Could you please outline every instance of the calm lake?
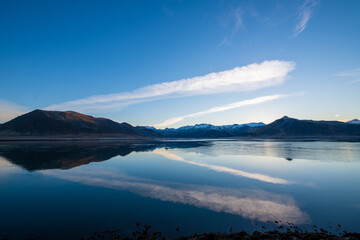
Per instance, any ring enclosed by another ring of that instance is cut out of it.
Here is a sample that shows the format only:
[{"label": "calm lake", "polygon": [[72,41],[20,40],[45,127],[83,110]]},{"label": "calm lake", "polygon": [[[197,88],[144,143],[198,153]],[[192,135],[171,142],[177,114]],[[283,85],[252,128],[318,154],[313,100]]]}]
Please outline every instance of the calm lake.
[{"label": "calm lake", "polygon": [[130,235],[137,228],[135,223],[147,224],[169,237],[213,231],[228,232],[231,226],[234,231],[245,230],[251,232],[255,230],[270,230],[274,228],[274,221],[290,222],[299,226],[316,225],[336,233],[337,224],[341,224],[343,230],[360,232],[360,143],[338,142],[296,142],[262,141],[203,140],[205,141],[175,141],[135,143],[0,143],[0,238],[7,234],[14,239],[29,237],[40,239],[78,239],[91,236],[94,232],[98,232],[120,228],[121,234]]}]

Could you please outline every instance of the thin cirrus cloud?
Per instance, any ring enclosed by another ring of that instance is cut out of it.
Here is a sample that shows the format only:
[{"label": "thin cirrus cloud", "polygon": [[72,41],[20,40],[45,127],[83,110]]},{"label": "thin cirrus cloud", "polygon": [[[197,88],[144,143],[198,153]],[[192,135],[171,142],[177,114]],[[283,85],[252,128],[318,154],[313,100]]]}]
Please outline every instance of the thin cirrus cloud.
[{"label": "thin cirrus cloud", "polygon": [[157,124],[154,125],[154,127],[159,128],[163,128],[174,124],[184,120],[184,119],[202,116],[202,115],[206,115],[212,113],[220,112],[229,110],[246,106],[259,104],[271,101],[286,97],[291,95],[278,94],[274,94],[276,95],[271,95],[259,97],[232,103],[230,104],[214,107],[211,108],[206,110],[194,113],[181,116],[169,119],[164,121],[164,122]]},{"label": "thin cirrus cloud", "polygon": [[356,69],[352,69],[345,71],[337,73],[336,76],[343,77],[356,77],[360,76],[360,68],[354,68]]},{"label": "thin cirrus cloud", "polygon": [[0,110],[1,108],[0,115],[0,122],[5,122],[11,119],[27,112],[28,112],[28,109],[25,107],[3,100],[0,99]]},{"label": "thin cirrus cloud", "polygon": [[343,78],[348,80],[348,83],[359,83],[360,81],[360,68],[354,68],[356,69],[351,69],[346,71],[340,72],[335,74],[335,76]]},{"label": "thin cirrus cloud", "polygon": [[226,44],[231,43],[234,37],[240,28],[241,27],[243,26],[243,11],[241,7],[237,7],[237,8],[231,10],[229,14],[230,18],[228,21],[223,21],[222,25],[230,25],[232,28],[231,32],[227,35],[229,36],[225,36],[221,42],[217,44],[218,47]]},{"label": "thin cirrus cloud", "polygon": [[283,83],[288,73],[295,68],[295,63],[290,61],[271,60],[273,61],[265,61],[259,64],[255,63],[240,67],[236,67],[230,70],[216,72],[201,76],[174,81],[150,85],[128,92],[124,92],[113,94],[92,96],[87,98],[71,101],[49,106],[44,109],[51,110],[57,110],[92,111],[97,111],[107,109],[118,109],[125,106],[148,101],[159,99],[190,96],[210,94],[221,93],[233,91],[249,91],[277,85]]},{"label": "thin cirrus cloud", "polygon": [[309,21],[313,14],[314,9],[318,3],[318,1],[314,0],[305,0],[303,4],[300,9],[298,16],[299,17],[299,21],[295,28],[295,36],[299,35],[300,33],[304,31]]}]

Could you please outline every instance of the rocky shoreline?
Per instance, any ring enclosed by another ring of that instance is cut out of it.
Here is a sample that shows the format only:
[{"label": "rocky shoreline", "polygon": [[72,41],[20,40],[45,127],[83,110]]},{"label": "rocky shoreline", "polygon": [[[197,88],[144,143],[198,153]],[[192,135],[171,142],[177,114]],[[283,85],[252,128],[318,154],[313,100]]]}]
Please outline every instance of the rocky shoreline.
[{"label": "rocky shoreline", "polygon": [[[256,231],[251,234],[244,231],[239,232],[227,233],[210,233],[196,234],[189,236],[184,236],[174,239],[177,240],[258,240],[262,239],[271,240],[315,240],[319,239],[338,240],[360,240],[360,233],[346,233],[342,235],[336,235],[323,232],[307,232],[303,233],[299,232],[282,232],[276,230],[263,232]],[[90,240],[111,239],[134,240],[166,240],[171,238],[162,237],[161,233],[157,232],[140,231],[134,233],[132,237],[123,237],[115,233],[101,234],[97,234],[89,238],[84,238],[81,240]]]},{"label": "rocky shoreline", "polygon": [[[360,240],[360,233],[348,232],[342,228],[342,227],[339,223],[334,227],[328,227],[334,230],[333,233],[322,228],[318,228],[316,225],[309,226],[312,230],[307,230],[290,223],[286,227],[276,220],[276,229],[268,231],[254,231],[252,234],[245,231],[232,232],[232,228],[230,228],[228,233],[214,232],[203,233],[201,234],[195,233],[189,236],[183,236],[175,238],[168,238],[158,231],[152,229],[148,224],[142,225],[139,223],[136,224],[137,230],[132,233],[132,236],[123,236],[120,232],[120,228],[111,231],[109,230],[102,232],[95,232],[90,238],[82,238],[82,240],[118,239],[125,240],[165,240],[169,239],[180,240],[258,240],[262,239],[273,240],[314,240],[318,239],[339,240]],[[179,227],[174,230],[179,231]]]},{"label": "rocky shoreline", "polygon": [[[176,240],[258,240],[262,239],[271,240],[315,240],[319,239],[328,240],[360,240],[360,233],[344,233],[340,235],[332,234],[326,231],[316,232],[311,232],[289,231],[283,232],[276,230],[271,231],[262,232],[258,231],[255,231],[251,234],[244,231],[227,233],[213,233],[215,232],[199,234],[196,233],[190,236],[183,236],[173,239]],[[110,231],[110,230],[103,232],[95,232],[92,236],[85,238],[81,238],[81,240],[97,240],[106,239],[111,240],[115,239],[124,240],[167,240],[172,239],[163,236],[161,232],[155,231],[149,231],[150,227],[146,226],[140,232],[140,230],[133,232],[132,236],[124,236],[119,233],[119,229]],[[12,238],[6,236],[0,239],[4,240],[11,240]],[[36,238],[27,238],[27,240],[36,240]]]},{"label": "rocky shoreline", "polygon": [[[324,232],[297,232],[291,231],[285,232],[281,232],[277,230],[270,231],[262,232],[256,231],[251,234],[244,231],[229,233],[212,233],[194,234],[190,236],[182,236],[174,239],[177,240],[258,240],[262,239],[271,240],[315,240],[319,239],[336,240],[360,240],[360,233],[345,233],[341,235],[337,235]],[[133,240],[165,240],[172,239],[162,236],[161,232],[150,232],[145,230],[143,231],[138,231],[134,232],[132,237],[126,237],[122,236],[116,232],[98,233],[94,233],[94,235],[88,238],[84,238],[81,240],[91,240],[110,239]],[[3,240],[9,240],[8,238]]]},{"label": "rocky shoreline", "polygon": [[280,232],[276,230],[272,231],[263,232],[255,231],[254,233],[250,234],[244,231],[240,232],[228,233],[206,233],[198,235],[189,236],[183,237],[178,238],[177,240],[221,240],[225,239],[230,240],[253,240],[257,239],[280,240],[284,239],[298,240],[302,239],[307,240],[323,239],[340,240],[356,240],[360,239],[360,233],[346,233],[340,236],[327,233],[309,232],[305,233],[295,232]]}]

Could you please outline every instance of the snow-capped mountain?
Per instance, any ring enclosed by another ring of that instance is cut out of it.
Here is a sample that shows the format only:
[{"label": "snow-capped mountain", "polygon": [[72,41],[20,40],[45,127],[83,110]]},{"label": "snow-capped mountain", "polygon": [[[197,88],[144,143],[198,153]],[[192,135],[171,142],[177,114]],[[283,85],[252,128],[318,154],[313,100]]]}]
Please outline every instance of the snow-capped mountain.
[{"label": "snow-capped mountain", "polygon": [[352,120],[347,122],[347,123],[354,124],[360,124],[360,120],[358,119],[354,119]]},{"label": "snow-capped mountain", "polygon": [[209,124],[198,124],[190,126],[185,126],[178,128],[156,129],[152,127],[137,127],[146,132],[150,135],[155,135],[159,137],[178,138],[213,138],[230,137],[241,136],[245,135],[254,130],[260,127],[265,126],[265,124],[261,122],[257,123],[239,124],[217,126]]}]

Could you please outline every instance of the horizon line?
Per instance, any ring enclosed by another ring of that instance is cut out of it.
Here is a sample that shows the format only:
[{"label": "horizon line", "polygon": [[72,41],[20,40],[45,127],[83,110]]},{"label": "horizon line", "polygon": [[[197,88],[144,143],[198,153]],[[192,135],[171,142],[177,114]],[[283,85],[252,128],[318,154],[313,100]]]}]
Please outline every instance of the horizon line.
[{"label": "horizon line", "polygon": [[[286,114],[281,117],[275,118],[271,122],[267,123],[266,123],[262,121],[258,121],[241,123],[232,123],[219,125],[205,122],[203,122],[192,124],[183,125],[179,127],[167,127],[162,129],[176,129],[183,127],[190,126],[202,125],[223,126],[239,125],[243,125],[255,123],[262,123],[265,125],[267,125],[273,122],[282,118],[286,117],[299,120],[303,120],[322,121],[334,121],[346,123],[350,121],[356,120],[360,120],[359,119],[355,117],[350,119],[338,119],[340,120],[334,119],[306,119],[300,118],[290,117]],[[135,127],[145,127],[150,128],[161,129],[150,125],[138,125],[132,124],[126,121],[120,121],[114,120],[110,118],[95,116],[83,113],[70,110],[63,111],[55,110],[46,110],[39,108],[35,108],[37,109],[27,111],[5,122],[0,121],[0,125],[4,124],[24,115],[37,111],[52,112],[69,112],[77,114],[80,114],[96,118],[101,118],[110,120],[119,123],[126,123],[131,125]]]}]

